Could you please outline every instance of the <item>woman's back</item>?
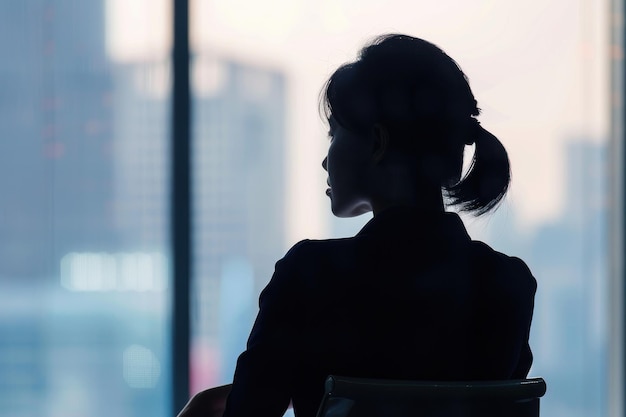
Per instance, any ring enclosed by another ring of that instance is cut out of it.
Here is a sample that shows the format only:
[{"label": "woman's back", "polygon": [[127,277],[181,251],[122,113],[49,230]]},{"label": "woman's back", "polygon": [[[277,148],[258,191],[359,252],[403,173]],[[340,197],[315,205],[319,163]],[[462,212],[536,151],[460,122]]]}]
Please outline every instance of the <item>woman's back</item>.
[{"label": "woman's back", "polygon": [[322,396],[324,378],[330,374],[374,378],[425,380],[470,380],[524,378],[533,361],[527,344],[536,283],[522,261],[498,253],[482,243],[471,241],[457,215],[452,213],[426,214],[410,208],[393,208],[379,214],[353,238],[318,241],[304,241],[295,246],[277,265],[276,273],[261,297],[261,310],[246,351],[242,357],[229,403],[233,415],[278,409],[292,399],[299,416],[314,415]]}]

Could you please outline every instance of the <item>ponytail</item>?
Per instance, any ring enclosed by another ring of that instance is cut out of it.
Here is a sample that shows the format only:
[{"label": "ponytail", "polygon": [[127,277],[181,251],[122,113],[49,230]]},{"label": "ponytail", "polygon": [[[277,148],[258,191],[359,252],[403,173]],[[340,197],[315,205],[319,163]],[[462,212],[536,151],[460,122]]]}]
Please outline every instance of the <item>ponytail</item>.
[{"label": "ponytail", "polygon": [[475,150],[471,165],[466,175],[457,183],[449,187],[444,188],[445,193],[451,200],[451,205],[459,206],[461,211],[474,212],[476,216],[480,216],[497,207],[505,195],[509,187],[511,176],[509,158],[503,145],[496,137],[477,123],[474,136]]}]

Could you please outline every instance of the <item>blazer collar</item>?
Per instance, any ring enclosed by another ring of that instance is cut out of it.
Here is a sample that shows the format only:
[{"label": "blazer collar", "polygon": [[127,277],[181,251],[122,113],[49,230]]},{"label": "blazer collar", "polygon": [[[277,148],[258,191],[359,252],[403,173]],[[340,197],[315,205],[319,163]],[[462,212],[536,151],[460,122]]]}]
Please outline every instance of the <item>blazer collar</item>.
[{"label": "blazer collar", "polygon": [[406,207],[402,206],[389,208],[379,213],[363,226],[356,236],[377,235],[388,235],[417,234],[429,236],[439,236],[448,239],[456,239],[464,241],[471,240],[460,217],[456,213],[450,212],[429,212],[417,209],[413,207]]}]

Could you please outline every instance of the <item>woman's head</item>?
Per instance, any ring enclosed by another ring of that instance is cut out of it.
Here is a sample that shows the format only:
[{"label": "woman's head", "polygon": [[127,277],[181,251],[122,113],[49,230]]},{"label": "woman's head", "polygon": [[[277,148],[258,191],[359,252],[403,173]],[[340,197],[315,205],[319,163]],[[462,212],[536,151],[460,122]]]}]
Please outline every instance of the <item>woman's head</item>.
[{"label": "woman's head", "polygon": [[[333,73],[322,92],[321,105],[331,125],[331,133],[339,131],[366,139],[383,135],[388,139],[386,146],[389,152],[404,155],[404,163],[411,161],[415,184],[437,187],[440,199],[442,188],[452,205],[459,205],[462,210],[482,214],[497,206],[507,190],[510,179],[509,164],[506,152],[498,140],[480,126],[476,118],[480,112],[466,77],[454,60],[436,46],[424,40],[404,35],[383,35],[362,49],[357,60],[342,66]],[[476,143],[471,169],[462,179],[464,146]]]}]

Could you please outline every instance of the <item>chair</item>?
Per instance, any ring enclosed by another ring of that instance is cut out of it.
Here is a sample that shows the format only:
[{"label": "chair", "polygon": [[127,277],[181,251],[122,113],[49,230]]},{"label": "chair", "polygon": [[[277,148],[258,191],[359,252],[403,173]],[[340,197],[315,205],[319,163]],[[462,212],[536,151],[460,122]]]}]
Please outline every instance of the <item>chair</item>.
[{"label": "chair", "polygon": [[365,379],[334,376],[329,376],[326,381],[324,396],[316,417],[539,417],[539,398],[546,393],[546,384],[542,378],[519,380],[493,381],[470,381],[456,382],[440,381],[408,381]]}]

